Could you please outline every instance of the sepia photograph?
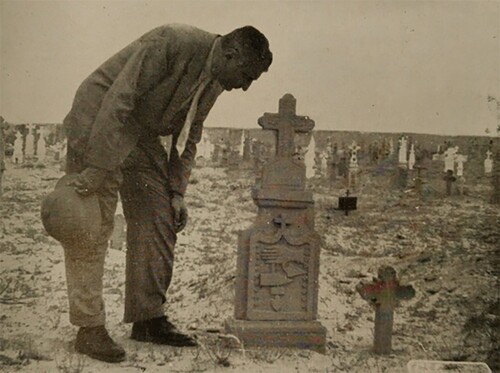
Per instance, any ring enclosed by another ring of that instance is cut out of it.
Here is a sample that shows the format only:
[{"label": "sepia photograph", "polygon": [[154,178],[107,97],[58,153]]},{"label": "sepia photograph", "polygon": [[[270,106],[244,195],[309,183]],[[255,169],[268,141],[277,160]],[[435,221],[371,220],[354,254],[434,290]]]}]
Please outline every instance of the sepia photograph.
[{"label": "sepia photograph", "polygon": [[0,0],[0,371],[42,373],[143,372],[326,373],[500,373],[500,0]]}]

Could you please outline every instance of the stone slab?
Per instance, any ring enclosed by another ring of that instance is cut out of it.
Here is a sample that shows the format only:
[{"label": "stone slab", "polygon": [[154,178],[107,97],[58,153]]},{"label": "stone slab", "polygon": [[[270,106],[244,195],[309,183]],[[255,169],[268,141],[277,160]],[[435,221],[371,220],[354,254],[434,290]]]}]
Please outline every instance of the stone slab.
[{"label": "stone slab", "polygon": [[324,354],[326,351],[326,328],[321,325],[319,321],[254,321],[230,319],[225,322],[225,327],[226,333],[234,335],[240,340],[244,347],[256,346],[263,347],[283,347],[305,349],[312,350]]},{"label": "stone slab", "polygon": [[415,360],[410,360],[407,365],[408,373],[447,373],[451,372],[472,373],[492,373],[491,369],[484,363],[480,362],[467,362],[445,361],[416,360]]},{"label": "stone slab", "polygon": [[311,191],[288,190],[255,188],[252,191],[252,196],[258,206],[279,206],[285,208],[305,208],[313,205],[313,197]]}]

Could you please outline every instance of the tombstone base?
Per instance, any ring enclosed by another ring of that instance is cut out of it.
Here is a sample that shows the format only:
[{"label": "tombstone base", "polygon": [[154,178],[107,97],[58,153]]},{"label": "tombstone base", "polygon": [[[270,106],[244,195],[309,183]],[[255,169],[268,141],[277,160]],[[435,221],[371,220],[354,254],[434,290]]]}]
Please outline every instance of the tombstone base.
[{"label": "tombstone base", "polygon": [[322,326],[320,322],[316,321],[255,321],[228,319],[225,324],[226,333],[235,335],[245,347],[251,346],[268,347],[286,347],[312,350],[325,355],[326,349],[326,328]]}]

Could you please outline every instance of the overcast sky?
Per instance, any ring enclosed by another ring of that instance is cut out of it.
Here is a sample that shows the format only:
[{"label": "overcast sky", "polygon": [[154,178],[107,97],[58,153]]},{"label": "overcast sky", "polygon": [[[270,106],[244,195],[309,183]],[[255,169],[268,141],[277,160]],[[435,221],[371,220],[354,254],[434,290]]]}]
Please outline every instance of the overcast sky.
[{"label": "overcast sky", "polygon": [[225,0],[205,1],[9,1],[1,0],[0,114],[9,122],[22,123],[61,122],[70,108],[75,91],[82,80],[111,55],[152,28],[167,23],[187,23],[214,33],[224,34],[237,27],[249,24],[259,28],[268,38],[275,58],[271,68],[247,92],[235,91],[223,93],[206,121],[206,126],[258,127],[257,119],[264,112],[276,112],[280,96],[290,91],[296,98],[298,114],[307,115],[316,121],[316,129],[430,133],[456,135],[472,134],[484,136],[486,128],[494,129],[498,120],[495,105],[486,101],[489,94],[500,100],[500,1],[261,1]]}]

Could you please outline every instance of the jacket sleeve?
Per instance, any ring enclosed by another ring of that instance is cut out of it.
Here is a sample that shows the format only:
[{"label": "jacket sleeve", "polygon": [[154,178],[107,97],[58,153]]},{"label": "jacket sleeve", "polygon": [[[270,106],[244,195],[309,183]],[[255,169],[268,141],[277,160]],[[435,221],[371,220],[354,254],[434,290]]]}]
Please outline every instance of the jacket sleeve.
[{"label": "jacket sleeve", "polygon": [[138,45],[121,70],[105,95],[93,126],[86,154],[86,163],[95,167],[109,170],[113,170],[121,164],[136,145],[140,131],[140,127],[132,121],[131,114],[141,96],[159,83],[167,72],[167,49],[165,41],[138,41]]},{"label": "jacket sleeve", "polygon": [[197,149],[197,145],[201,140],[203,128],[203,121],[198,120],[192,123],[186,145],[182,155],[179,155],[176,145],[178,136],[178,134],[174,134],[169,160],[169,180],[171,193],[179,194],[183,197],[186,191],[190,175],[193,167]]}]

